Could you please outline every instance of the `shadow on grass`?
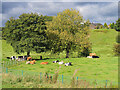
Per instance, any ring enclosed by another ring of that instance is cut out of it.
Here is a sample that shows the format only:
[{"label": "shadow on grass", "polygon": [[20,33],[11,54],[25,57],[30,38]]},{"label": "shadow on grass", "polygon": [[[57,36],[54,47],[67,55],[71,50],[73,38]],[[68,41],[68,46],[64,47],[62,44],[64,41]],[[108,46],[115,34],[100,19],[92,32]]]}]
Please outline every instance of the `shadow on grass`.
[{"label": "shadow on grass", "polygon": [[57,59],[55,58],[50,58],[38,59],[33,58],[33,60],[39,61],[37,60],[46,60],[53,59]]}]

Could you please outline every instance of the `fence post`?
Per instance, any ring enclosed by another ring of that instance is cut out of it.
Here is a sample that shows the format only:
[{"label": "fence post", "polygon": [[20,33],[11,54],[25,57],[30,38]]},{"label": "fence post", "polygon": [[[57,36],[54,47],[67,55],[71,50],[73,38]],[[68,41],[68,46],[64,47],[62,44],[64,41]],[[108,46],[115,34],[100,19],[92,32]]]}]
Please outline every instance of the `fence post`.
[{"label": "fence post", "polygon": [[8,68],[6,68],[6,73],[8,73]]},{"label": "fence post", "polygon": [[63,83],[63,74],[62,76],[62,85]]},{"label": "fence post", "polygon": [[77,78],[77,86],[78,84],[78,76]]},{"label": "fence post", "polygon": [[22,77],[23,75],[23,69],[22,71]]},{"label": "fence post", "polygon": [[6,67],[4,66],[5,62],[3,60],[3,67]]},{"label": "fence post", "polygon": [[107,87],[107,81],[109,80],[106,80],[106,89]]},{"label": "fence post", "polygon": [[42,73],[40,71],[40,81],[42,77],[41,78]]}]

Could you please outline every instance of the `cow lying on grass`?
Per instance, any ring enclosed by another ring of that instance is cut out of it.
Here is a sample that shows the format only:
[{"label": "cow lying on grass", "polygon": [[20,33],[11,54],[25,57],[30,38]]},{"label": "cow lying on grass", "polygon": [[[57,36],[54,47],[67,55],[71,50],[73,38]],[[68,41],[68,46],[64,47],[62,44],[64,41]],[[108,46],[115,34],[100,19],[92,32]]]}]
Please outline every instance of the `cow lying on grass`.
[{"label": "cow lying on grass", "polygon": [[96,53],[90,53],[88,57],[87,55],[87,58],[99,58],[99,56],[96,56]]},{"label": "cow lying on grass", "polygon": [[65,63],[65,66],[72,66],[72,63],[71,65],[72,62],[68,62],[70,63]]},{"label": "cow lying on grass", "polygon": [[65,63],[62,61],[57,63],[60,65]]},{"label": "cow lying on grass", "polygon": [[42,62],[39,64],[48,64],[48,62]]},{"label": "cow lying on grass", "polygon": [[53,63],[56,63],[60,61],[58,59],[57,61],[53,61]]},{"label": "cow lying on grass", "polygon": [[87,56],[87,58],[99,58],[99,56]]},{"label": "cow lying on grass", "polygon": [[16,56],[11,56],[10,60],[11,59],[12,60],[16,60]]},{"label": "cow lying on grass", "polygon": [[26,64],[33,64],[31,65],[35,64],[36,60],[32,60],[34,61],[27,61]]}]

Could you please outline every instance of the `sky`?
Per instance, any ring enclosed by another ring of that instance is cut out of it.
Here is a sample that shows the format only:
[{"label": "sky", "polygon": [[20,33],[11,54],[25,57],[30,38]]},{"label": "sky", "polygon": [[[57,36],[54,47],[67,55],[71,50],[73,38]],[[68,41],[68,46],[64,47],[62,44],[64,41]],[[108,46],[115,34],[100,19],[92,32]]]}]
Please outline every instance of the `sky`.
[{"label": "sky", "polygon": [[17,18],[23,13],[31,13],[31,12],[40,14],[45,15],[52,16],[56,16],[58,12],[61,12],[66,9],[70,9],[72,8],[78,10],[85,20],[89,19],[90,21],[91,22],[104,24],[106,22],[108,24],[115,22],[118,18],[118,1],[110,1],[108,2],[104,0],[105,1],[100,2],[93,0],[95,1],[91,1],[89,0],[89,2],[78,1],[76,0],[73,2],[72,0],[68,0],[64,1],[63,0],[59,1],[56,2],[55,0],[49,1],[48,0],[46,1],[40,0],[42,1],[30,0],[29,1],[23,0],[19,1],[15,0],[9,0],[9,3],[8,0],[5,0],[1,2],[0,6],[2,9],[0,11],[0,16],[2,16],[2,18],[0,18],[1,21],[2,19],[2,22],[0,22],[0,27],[5,25],[5,23],[10,17],[14,17]]}]

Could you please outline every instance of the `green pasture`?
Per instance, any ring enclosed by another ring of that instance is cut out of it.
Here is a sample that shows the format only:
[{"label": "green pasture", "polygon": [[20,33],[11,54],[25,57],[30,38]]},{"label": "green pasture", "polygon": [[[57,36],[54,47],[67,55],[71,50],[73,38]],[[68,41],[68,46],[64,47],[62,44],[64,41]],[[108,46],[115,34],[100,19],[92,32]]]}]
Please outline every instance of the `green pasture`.
[{"label": "green pasture", "polygon": [[[65,52],[58,54],[51,55],[49,52],[37,54],[35,52],[31,52],[31,56],[35,59],[39,59],[40,55],[44,56],[43,57],[43,60],[39,60],[33,65],[26,65],[25,62],[17,66],[12,66],[7,69],[10,69],[21,70],[35,72],[43,72],[41,73],[47,72],[51,74],[53,74],[57,71],[55,70],[59,70],[59,75],[70,76],[70,77],[73,76],[74,72],[76,69],[78,70],[75,76],[87,78],[86,79],[106,80],[109,80],[115,82],[119,81],[118,80],[118,57],[114,56],[113,49],[114,44],[116,43],[116,39],[118,32],[112,29],[100,30],[100,29],[98,30],[91,30],[90,35],[90,40],[92,44],[92,52],[97,54],[100,58],[96,59],[87,58],[85,57],[77,58],[76,59],[77,55],[76,53],[72,53],[70,57],[71,58],[66,59],[65,56]],[[1,60],[5,60],[7,61],[6,57],[8,56],[17,55],[15,56],[19,55],[14,52],[12,47],[4,40],[2,40],[2,55],[3,59]],[[73,66],[66,67],[66,66],[53,63],[51,62],[55,60],[59,60],[62,61],[62,59],[65,63],[68,62],[72,62]],[[49,64],[47,65],[43,65],[39,64],[42,62],[49,62]],[[20,55],[24,55],[27,53],[24,53]],[[59,69],[60,67],[60,71]]]}]

